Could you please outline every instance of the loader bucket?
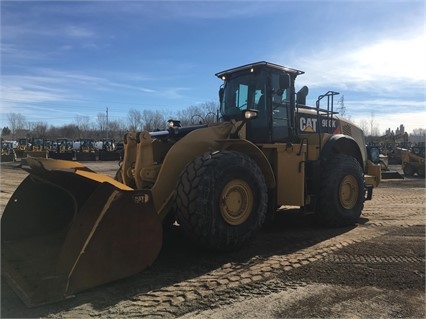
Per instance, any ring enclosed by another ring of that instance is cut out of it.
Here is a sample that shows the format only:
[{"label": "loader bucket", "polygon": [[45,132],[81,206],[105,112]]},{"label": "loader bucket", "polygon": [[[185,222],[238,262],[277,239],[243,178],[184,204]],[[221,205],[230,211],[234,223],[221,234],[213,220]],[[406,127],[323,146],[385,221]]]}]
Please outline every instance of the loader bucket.
[{"label": "loader bucket", "polygon": [[382,171],[381,174],[381,179],[404,179],[404,178],[399,172],[395,171]]},{"label": "loader bucket", "polygon": [[52,159],[27,158],[28,167],[23,168],[30,173],[18,187],[5,208],[1,221],[1,248],[2,275],[25,304],[30,307],[62,300],[80,291],[135,274],[152,264],[161,250],[162,230],[161,220],[155,211],[150,190],[134,190],[106,176],[95,173],[79,163]]},{"label": "loader bucket", "polygon": [[48,157],[53,159],[57,159],[64,160],[72,161],[74,157],[74,153],[72,152],[65,152],[63,153],[51,151],[48,153]]},{"label": "loader bucket", "polygon": [[75,157],[76,155],[76,161],[96,161],[96,153],[94,152],[76,152]]}]

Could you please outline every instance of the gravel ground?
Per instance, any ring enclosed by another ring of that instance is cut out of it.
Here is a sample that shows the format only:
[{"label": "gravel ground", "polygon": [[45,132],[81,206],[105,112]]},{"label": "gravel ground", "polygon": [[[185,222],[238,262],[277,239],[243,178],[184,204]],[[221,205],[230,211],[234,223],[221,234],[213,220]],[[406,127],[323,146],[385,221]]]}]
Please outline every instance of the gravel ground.
[{"label": "gravel ground", "polygon": [[[317,228],[310,217],[292,209],[282,209],[273,225],[264,228],[254,240],[237,252],[222,254],[203,251],[187,240],[177,226],[167,233],[159,258],[149,269],[132,277],[85,291],[66,301],[34,308],[27,308],[2,280],[1,293],[1,318],[79,318],[96,317],[133,318],[299,318],[422,318],[426,316],[425,303],[425,179],[411,178],[406,179],[385,180],[373,193],[373,200],[366,202],[363,214],[358,226],[338,229]],[[19,183],[25,178],[26,173],[13,164],[1,163],[1,212]],[[96,171],[113,176],[118,165],[112,162],[97,162],[86,164]]]}]

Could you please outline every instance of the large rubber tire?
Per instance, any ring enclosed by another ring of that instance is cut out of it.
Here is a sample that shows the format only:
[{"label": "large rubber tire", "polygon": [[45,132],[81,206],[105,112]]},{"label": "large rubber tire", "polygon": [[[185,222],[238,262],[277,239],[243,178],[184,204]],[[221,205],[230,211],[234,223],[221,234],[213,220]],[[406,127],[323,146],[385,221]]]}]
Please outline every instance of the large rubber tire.
[{"label": "large rubber tire", "polygon": [[425,168],[424,163],[423,165],[419,165],[417,169],[417,172],[418,176],[423,177],[425,177]]},{"label": "large rubber tire", "polygon": [[415,174],[415,170],[414,166],[408,163],[405,163],[404,167],[403,168],[403,172],[405,176],[411,177]]},{"label": "large rubber tire", "polygon": [[362,212],[365,198],[365,189],[363,177],[363,172],[358,161],[353,157],[343,154],[336,154],[325,166],[321,176],[321,186],[318,209],[316,213],[316,219],[319,224],[329,227],[343,227],[353,225],[357,223]]},{"label": "large rubber tire", "polygon": [[222,152],[207,153],[197,158],[187,165],[181,176],[177,187],[176,208],[176,215],[177,221],[187,235],[195,242],[203,247],[214,250],[227,251],[237,249],[253,237],[263,224],[267,210],[268,192],[263,174],[256,162],[248,156],[241,153],[230,151],[220,151]]}]

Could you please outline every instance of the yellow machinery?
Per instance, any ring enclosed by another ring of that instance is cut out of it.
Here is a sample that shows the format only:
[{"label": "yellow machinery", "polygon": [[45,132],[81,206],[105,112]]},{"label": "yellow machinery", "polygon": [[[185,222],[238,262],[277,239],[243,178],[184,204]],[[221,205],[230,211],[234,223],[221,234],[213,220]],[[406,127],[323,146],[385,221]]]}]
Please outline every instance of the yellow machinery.
[{"label": "yellow machinery", "polygon": [[70,161],[74,159],[75,155],[75,153],[73,147],[73,142],[71,139],[65,138],[58,138],[49,151],[48,156],[49,158],[65,160],[69,160]]},{"label": "yellow machinery", "polygon": [[18,144],[16,150],[15,148],[15,153],[17,158],[26,158],[27,156],[34,157],[38,157],[47,158],[48,154],[48,149],[46,146],[46,140],[42,138],[20,138],[17,142]]},{"label": "yellow machinery", "polygon": [[31,144],[29,139],[27,138],[19,138],[17,141],[17,145],[15,149],[15,155],[17,159],[23,158],[27,156],[27,152],[31,150]]},{"label": "yellow machinery", "polygon": [[95,148],[94,141],[90,139],[81,139],[77,142],[78,146],[78,147],[75,153],[76,160],[79,161],[95,161],[97,157],[96,151]]},{"label": "yellow machinery", "polygon": [[100,142],[101,146],[99,150],[98,155],[100,161],[119,161],[120,159],[120,152],[116,149],[116,145],[114,140],[112,139],[104,139]]},{"label": "yellow machinery", "polygon": [[15,155],[13,147],[13,142],[4,142],[2,141],[1,155],[0,162],[13,162],[15,159]]},{"label": "yellow machinery", "polygon": [[272,220],[278,208],[284,205],[299,206],[302,211],[313,213],[320,224],[337,227],[356,224],[361,214],[365,200],[371,199],[373,187],[379,185],[381,169],[366,149],[364,134],[358,127],[339,117],[333,110],[333,97],[339,93],[331,91],[319,97],[315,106],[306,106],[307,87],[295,93],[294,82],[301,71],[266,62],[258,62],[221,72],[215,75],[224,81],[219,91],[220,103],[220,117],[216,123],[181,127],[179,121],[169,121],[169,129],[156,132],[129,132],[124,139],[124,158],[115,180],[94,172],[79,163],[49,159],[28,159],[28,166],[24,168],[30,173],[11,198],[2,216],[2,273],[19,296],[30,306],[60,300],[79,291],[137,273],[154,262],[161,248],[163,226],[176,221],[187,235],[204,248],[228,251],[242,246],[255,235],[267,219]]},{"label": "yellow machinery", "polygon": [[412,177],[416,174],[420,177],[425,177],[425,146],[424,145],[420,146],[413,146],[408,150],[402,150],[402,168],[404,175]]}]

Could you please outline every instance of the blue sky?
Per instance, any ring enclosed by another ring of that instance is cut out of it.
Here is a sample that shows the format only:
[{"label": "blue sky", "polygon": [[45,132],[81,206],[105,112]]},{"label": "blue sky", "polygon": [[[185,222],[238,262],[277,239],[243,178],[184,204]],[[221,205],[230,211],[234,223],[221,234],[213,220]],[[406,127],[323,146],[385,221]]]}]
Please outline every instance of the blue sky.
[{"label": "blue sky", "polygon": [[168,115],[192,105],[217,100],[221,81],[213,75],[217,72],[248,63],[264,60],[302,70],[307,73],[298,78],[297,88],[307,85],[310,90],[307,101],[313,105],[318,95],[332,89],[344,95],[347,116],[356,123],[373,121],[381,133],[390,128],[394,130],[403,123],[408,133],[417,128],[426,128],[425,75],[426,46],[425,1],[171,1],[3,1],[1,3],[1,94],[0,127],[8,126],[7,113],[22,113],[29,122],[44,122],[57,126],[74,123],[77,116],[88,116],[95,123],[97,114],[108,110],[110,120],[127,121],[129,109],[163,110]]}]

